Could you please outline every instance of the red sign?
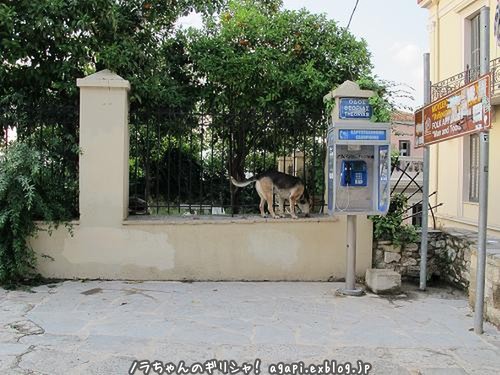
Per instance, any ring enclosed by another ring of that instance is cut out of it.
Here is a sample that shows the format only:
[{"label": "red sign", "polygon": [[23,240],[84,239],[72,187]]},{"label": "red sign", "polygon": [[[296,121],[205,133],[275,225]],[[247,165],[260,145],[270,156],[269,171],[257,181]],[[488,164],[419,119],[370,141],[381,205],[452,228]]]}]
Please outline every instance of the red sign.
[{"label": "red sign", "polygon": [[415,133],[416,141],[415,146],[418,147],[435,143],[472,133],[483,131],[491,127],[491,90],[490,75],[488,74],[458,89],[430,104],[424,107],[424,110],[415,112]]}]

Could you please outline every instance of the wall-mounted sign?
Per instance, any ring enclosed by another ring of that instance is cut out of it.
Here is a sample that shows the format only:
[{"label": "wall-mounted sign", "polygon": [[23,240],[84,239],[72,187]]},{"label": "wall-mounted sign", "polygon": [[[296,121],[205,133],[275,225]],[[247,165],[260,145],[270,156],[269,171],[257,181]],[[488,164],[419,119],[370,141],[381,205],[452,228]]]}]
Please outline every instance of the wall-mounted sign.
[{"label": "wall-mounted sign", "polygon": [[339,140],[354,140],[358,141],[367,140],[373,141],[374,140],[383,141],[387,139],[387,134],[386,130],[361,129],[339,129]]},{"label": "wall-mounted sign", "polygon": [[[491,92],[490,75],[488,74],[452,92],[446,96],[424,107],[423,112],[423,145],[428,145],[472,133],[483,131],[491,127]],[[416,137],[419,129],[416,128]]]},{"label": "wall-mounted sign", "polygon": [[340,98],[339,119],[371,119],[373,111],[372,107],[369,103],[369,100],[365,98],[351,98]]}]

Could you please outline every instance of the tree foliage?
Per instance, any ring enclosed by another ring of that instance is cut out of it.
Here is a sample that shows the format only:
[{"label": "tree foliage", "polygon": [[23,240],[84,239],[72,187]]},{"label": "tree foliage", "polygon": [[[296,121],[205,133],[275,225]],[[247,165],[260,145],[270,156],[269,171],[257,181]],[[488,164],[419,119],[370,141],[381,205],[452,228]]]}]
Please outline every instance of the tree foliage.
[{"label": "tree foliage", "polygon": [[167,101],[173,105],[182,105],[192,97],[186,82],[189,78],[178,68],[184,64],[184,57],[180,43],[171,37],[173,26],[178,17],[195,10],[202,12],[212,12],[221,1],[195,0],[14,0],[0,3],[0,105],[36,107],[42,105],[78,105],[78,94],[74,80],[105,68],[111,69],[130,81],[134,89],[130,101],[153,106]]},{"label": "tree foliage", "polygon": [[[313,133],[311,128],[321,121],[323,114],[322,97],[336,85],[348,79],[355,80],[368,76],[371,70],[370,57],[366,43],[322,15],[311,14],[305,10],[296,11],[284,10],[280,0],[257,1],[253,0],[226,1],[190,0],[34,0],[19,0],[0,3],[0,61],[0,106],[16,114],[8,120],[18,125],[18,133],[31,132],[28,127],[19,126],[19,118],[46,106],[74,108],[68,115],[73,117],[72,125],[63,127],[72,138],[77,140],[77,122],[78,93],[74,80],[104,68],[112,69],[132,83],[131,110],[149,117],[158,107],[168,107],[188,112],[202,103],[220,113],[229,113],[243,120],[232,121],[230,134],[233,158],[227,167],[232,175],[241,178],[250,143],[260,138],[259,150],[276,147],[273,135],[286,133],[289,140]],[[178,17],[195,10],[204,14],[204,29],[174,33],[173,25]],[[251,125],[247,120],[252,113],[264,120]],[[228,119],[220,115],[218,121],[228,123]],[[279,116],[265,116],[268,112],[279,113]],[[247,137],[250,131],[260,137]],[[293,141],[285,149],[294,149]]]},{"label": "tree foliage", "polygon": [[[0,283],[15,283],[31,276],[34,271],[35,257],[26,240],[39,230],[35,220],[41,219],[50,222],[71,219],[75,213],[74,199],[77,195],[78,152],[74,152],[78,145],[78,92],[75,80],[105,68],[113,70],[132,83],[131,103],[150,110],[165,102],[174,107],[192,107],[197,98],[192,92],[191,77],[184,68],[187,62],[181,39],[172,38],[174,21],[193,10],[208,13],[214,11],[222,1],[195,0],[11,0],[0,2],[0,138],[7,127],[16,127],[19,138],[27,141],[8,146],[5,157],[0,166]],[[63,119],[53,116],[57,111]]]},{"label": "tree foliage", "polygon": [[413,225],[404,223],[403,219],[408,209],[408,202],[407,197],[403,194],[393,194],[391,197],[391,203],[387,215],[383,216],[372,216],[370,217],[374,224],[374,238],[377,240],[389,240],[398,245],[403,245],[414,242],[418,239],[418,234],[415,227]]},{"label": "tree foliage", "polygon": [[49,231],[52,226],[71,219],[71,213],[67,209],[66,199],[76,190],[76,183],[69,186],[54,178],[49,172],[52,166],[58,167],[59,161],[54,159],[48,154],[41,153],[24,142],[15,142],[5,149],[5,153],[0,160],[0,284],[10,286],[26,281],[34,276],[36,260],[35,255],[28,242],[29,238],[33,236],[41,229],[36,220],[44,220],[49,226]]},{"label": "tree foliage", "polygon": [[237,110],[278,108],[289,113],[307,113],[311,116],[319,116],[322,111],[322,98],[334,86],[348,79],[355,80],[371,71],[370,56],[365,42],[356,38],[323,15],[312,14],[305,10],[295,11],[279,9],[280,2],[267,2],[265,6],[258,1],[243,0],[230,2],[226,10],[216,16],[206,17],[203,30],[190,30],[186,35],[188,53],[193,65],[193,71],[204,99],[210,103]]},{"label": "tree foliage", "polygon": [[[267,1],[241,0],[230,2],[220,14],[205,17],[203,30],[192,29],[182,35],[185,40],[188,55],[200,98],[207,107],[232,114],[232,124],[229,130],[232,148],[232,156],[228,166],[229,173],[239,179],[244,178],[245,160],[256,134],[263,135],[258,139],[265,140],[260,149],[272,148],[277,144],[271,138],[277,134],[284,135],[290,145],[283,148],[293,153],[295,139],[313,135],[313,128],[324,116],[323,96],[335,86],[348,79],[355,80],[368,74],[371,69],[370,56],[365,41],[359,40],[332,20],[328,20],[324,15],[312,14],[304,9],[297,11],[281,9],[281,1]],[[249,123],[247,119],[255,117],[265,119],[258,123]],[[265,113],[280,114],[266,118]],[[232,194],[237,198],[237,191]],[[235,112],[238,119],[234,121]]]}]

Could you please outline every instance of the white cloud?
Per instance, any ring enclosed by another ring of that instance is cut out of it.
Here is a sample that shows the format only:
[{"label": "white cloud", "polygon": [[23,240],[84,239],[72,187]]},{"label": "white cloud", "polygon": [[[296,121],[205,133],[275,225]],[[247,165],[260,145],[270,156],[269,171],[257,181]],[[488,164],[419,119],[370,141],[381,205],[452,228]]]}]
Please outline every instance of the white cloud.
[{"label": "white cloud", "polygon": [[422,103],[423,89],[423,52],[421,48],[415,44],[406,42],[395,42],[389,49],[388,58],[385,62],[387,68],[385,77],[390,77],[396,81],[407,85],[415,90],[411,93],[415,100],[403,99],[401,100],[401,104],[415,108]]},{"label": "white cloud", "polygon": [[415,62],[419,61],[422,57],[422,53],[420,49],[417,45],[409,43],[408,44],[400,43],[396,43],[392,46],[391,51],[393,55],[393,60],[398,63],[402,64],[411,65],[415,65]]}]

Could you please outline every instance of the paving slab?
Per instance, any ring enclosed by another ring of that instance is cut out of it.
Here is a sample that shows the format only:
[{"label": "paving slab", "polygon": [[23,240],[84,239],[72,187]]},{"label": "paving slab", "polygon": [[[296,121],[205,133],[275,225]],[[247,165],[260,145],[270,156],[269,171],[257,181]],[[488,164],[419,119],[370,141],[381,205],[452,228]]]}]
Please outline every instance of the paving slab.
[{"label": "paving slab", "polygon": [[[191,364],[215,359],[254,364],[259,359],[260,374],[269,374],[269,365],[280,362],[288,363],[321,364],[325,361],[349,362],[356,366],[358,360],[371,364],[370,374],[482,374],[500,374],[500,332],[492,325],[485,323],[485,334],[478,336],[472,332],[473,316],[464,294],[449,288],[431,288],[426,292],[420,292],[415,286],[403,285],[404,294],[396,296],[379,296],[369,293],[362,297],[347,297],[336,294],[342,283],[288,282],[214,282],[184,283],[178,282],[66,281],[60,283],[36,287],[29,291],[0,291],[0,374],[128,374],[135,360],[144,360]],[[145,373],[136,369],[135,374]],[[150,370],[150,374],[160,373]]]}]

